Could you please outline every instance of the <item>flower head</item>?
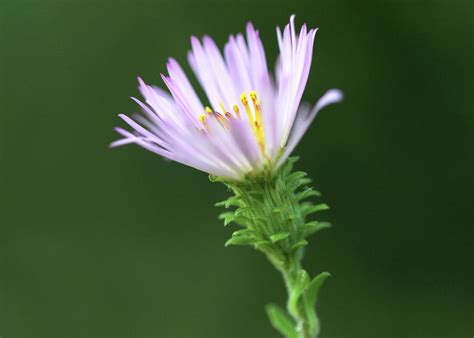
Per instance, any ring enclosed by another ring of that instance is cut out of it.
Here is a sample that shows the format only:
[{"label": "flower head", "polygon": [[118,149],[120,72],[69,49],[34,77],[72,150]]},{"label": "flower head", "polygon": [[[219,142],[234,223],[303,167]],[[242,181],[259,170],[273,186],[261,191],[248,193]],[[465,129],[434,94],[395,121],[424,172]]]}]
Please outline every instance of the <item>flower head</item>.
[{"label": "flower head", "polygon": [[201,42],[196,36],[191,38],[192,49],[188,54],[188,61],[207,97],[208,106],[202,103],[181,67],[176,60],[170,58],[167,64],[168,75],[161,75],[169,93],[161,88],[146,84],[139,78],[139,89],[145,102],[133,98],[141,108],[143,115],[136,115],[133,119],[123,114],[119,115],[133,130],[115,129],[123,138],[112,143],[111,147],[134,143],[166,158],[185,164],[213,175],[236,181],[242,180],[248,175],[276,169],[286,160],[301,138],[318,112],[325,106],[342,100],[342,93],[336,89],[329,90],[318,101],[314,107],[300,103],[309,74],[313,50],[313,44],[317,29],[307,29],[305,24],[297,34],[292,16],[282,32],[277,28],[278,45],[280,51],[274,77],[269,72],[263,46],[258,33],[250,22],[246,28],[246,40],[241,33],[230,37],[222,54],[212,39],[205,35]]}]

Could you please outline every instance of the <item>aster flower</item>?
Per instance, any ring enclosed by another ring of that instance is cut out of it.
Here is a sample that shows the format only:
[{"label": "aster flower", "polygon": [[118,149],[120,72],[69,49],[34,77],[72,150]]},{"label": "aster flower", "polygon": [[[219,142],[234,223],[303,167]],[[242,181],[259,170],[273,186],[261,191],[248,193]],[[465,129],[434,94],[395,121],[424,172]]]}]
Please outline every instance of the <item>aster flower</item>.
[{"label": "aster flower", "polygon": [[160,75],[169,92],[146,83],[139,78],[139,90],[145,101],[132,98],[141,108],[143,115],[136,115],[132,118],[122,114],[118,115],[132,128],[131,132],[121,128],[115,130],[124,137],[112,143],[112,147],[133,143],[171,160],[185,164],[215,176],[234,181],[242,181],[250,175],[256,175],[265,171],[274,172],[285,162],[319,111],[326,106],[342,100],[342,93],[336,89],[328,90],[313,107],[300,103],[309,75],[313,51],[313,44],[317,29],[308,29],[304,24],[297,34],[293,16],[282,32],[277,27],[277,38],[280,52],[273,77],[268,70],[264,48],[258,33],[250,22],[246,28],[246,40],[242,34],[231,35],[222,55],[212,38],[205,35],[201,42],[196,36],[191,38],[192,49],[188,55],[189,64],[207,96],[206,106],[199,98],[178,62],[171,58],[167,64],[168,75]]},{"label": "aster flower", "polygon": [[112,143],[113,147],[134,143],[168,159],[182,163],[208,173],[212,181],[223,182],[234,195],[216,205],[232,209],[221,214],[224,224],[234,223],[241,227],[232,234],[226,245],[249,245],[262,252],[281,273],[288,291],[287,311],[274,304],[267,305],[267,313],[273,326],[286,338],[312,338],[318,336],[320,327],[315,308],[319,288],[330,273],[322,272],[311,279],[301,265],[303,249],[308,243],[309,236],[330,226],[328,222],[307,221],[309,215],[328,209],[326,203],[316,204],[307,201],[308,197],[320,196],[319,192],[308,186],[311,181],[304,172],[293,172],[294,158],[289,157],[316,115],[325,106],[342,100],[342,93],[336,89],[328,90],[313,107],[300,103],[310,70],[316,29],[308,29],[304,24],[297,35],[293,16],[282,32],[277,27],[277,38],[280,51],[274,77],[269,73],[263,46],[258,34],[250,22],[247,26],[245,39],[241,33],[230,37],[222,54],[212,39],[206,35],[201,41],[195,37],[191,38],[192,49],[188,55],[189,64],[207,96],[207,106],[202,103],[184,72],[176,60],[170,59],[167,64],[168,75],[161,75],[167,90],[147,84],[139,78],[139,90],[145,101],[134,98],[144,114],[131,116],[119,115],[133,130],[116,129],[124,138]]}]

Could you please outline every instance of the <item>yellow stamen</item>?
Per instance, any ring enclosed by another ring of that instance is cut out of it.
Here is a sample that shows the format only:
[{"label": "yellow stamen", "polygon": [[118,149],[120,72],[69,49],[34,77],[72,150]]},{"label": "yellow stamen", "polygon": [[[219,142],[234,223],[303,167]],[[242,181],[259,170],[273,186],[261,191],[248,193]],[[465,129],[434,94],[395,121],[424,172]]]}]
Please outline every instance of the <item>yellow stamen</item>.
[{"label": "yellow stamen", "polygon": [[204,125],[206,125],[207,121],[207,118],[205,114],[201,114],[198,116],[198,120]]},{"label": "yellow stamen", "polygon": [[248,101],[247,97],[245,93],[243,93],[240,97],[240,99],[245,109],[248,116],[250,122],[252,123],[254,119],[253,118]]},{"label": "yellow stamen", "polygon": [[256,117],[255,120],[257,121],[261,121],[261,109],[260,102],[257,97],[257,95],[255,91],[251,91],[250,93],[250,97],[251,97],[255,113]]},{"label": "yellow stamen", "polygon": [[237,105],[233,105],[233,109],[238,118],[240,118],[240,114],[239,107]]},{"label": "yellow stamen", "polygon": [[223,103],[221,102],[220,101],[219,105],[221,109],[223,114],[225,114],[226,113],[226,109]]},{"label": "yellow stamen", "polygon": [[265,149],[264,132],[262,122],[262,114],[260,102],[258,99],[256,91],[250,91],[249,95],[252,101],[253,111],[254,109],[254,115],[253,115],[249,105],[247,96],[244,92],[240,98],[243,105],[247,113],[249,121],[257,139],[259,145],[262,152],[263,153]]},{"label": "yellow stamen", "polygon": [[251,91],[250,94],[255,113],[255,131],[259,145],[263,153],[265,147],[264,136],[264,132],[262,124],[262,114],[260,102],[258,99],[257,94],[255,91]]},{"label": "yellow stamen", "polygon": [[[248,93],[249,97],[246,93],[241,94],[240,99],[248,118],[250,126],[255,135],[262,154],[265,156],[265,141],[263,125],[262,112],[260,101],[255,90]],[[207,116],[205,115],[213,116],[220,125],[227,130],[229,130],[230,124],[230,119],[235,117],[240,118],[240,110],[237,104],[232,105],[232,108],[235,115],[227,111],[223,102],[219,102],[219,106],[222,111],[222,113],[213,110],[208,106],[205,107],[206,114],[199,115],[198,119],[206,128],[205,132],[207,129]],[[250,106],[248,97],[251,99],[252,107]]]}]

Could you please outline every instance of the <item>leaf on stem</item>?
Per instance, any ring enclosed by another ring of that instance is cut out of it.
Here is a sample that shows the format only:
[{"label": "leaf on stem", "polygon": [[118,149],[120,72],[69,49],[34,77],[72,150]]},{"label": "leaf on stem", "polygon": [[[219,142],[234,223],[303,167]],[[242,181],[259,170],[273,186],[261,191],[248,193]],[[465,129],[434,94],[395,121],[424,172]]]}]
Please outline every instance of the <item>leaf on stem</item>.
[{"label": "leaf on stem", "polygon": [[281,232],[270,236],[270,239],[272,243],[275,243],[288,237],[291,234],[288,232]]},{"label": "leaf on stem", "polygon": [[313,221],[306,223],[303,227],[303,236],[306,237],[311,235],[323,229],[330,228],[332,223],[326,222]]},{"label": "leaf on stem", "polygon": [[274,304],[268,304],[266,307],[266,311],[272,326],[286,338],[298,338],[298,334],[296,330],[294,321],[291,318],[285,311],[278,306]]},{"label": "leaf on stem", "polygon": [[312,279],[305,293],[304,298],[304,305],[307,316],[310,334],[313,336],[317,336],[319,331],[319,321],[316,314],[315,307],[319,291],[324,282],[327,277],[332,276],[327,272],[322,272]]}]

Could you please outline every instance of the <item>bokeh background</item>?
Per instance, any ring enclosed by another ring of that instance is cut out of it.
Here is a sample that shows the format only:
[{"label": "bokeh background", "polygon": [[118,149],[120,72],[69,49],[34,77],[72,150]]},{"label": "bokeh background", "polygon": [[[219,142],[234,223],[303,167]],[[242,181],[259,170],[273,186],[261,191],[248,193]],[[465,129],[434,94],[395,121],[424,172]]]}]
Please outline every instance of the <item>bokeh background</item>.
[{"label": "bokeh background", "polygon": [[212,204],[227,196],[224,187],[210,183],[204,173],[164,160],[135,146],[110,150],[107,145],[118,137],[111,128],[121,124],[116,113],[137,111],[129,96],[137,96],[136,75],[156,85],[170,55],[185,65],[190,35],[211,34],[222,47],[229,33],[241,32],[249,19],[261,30],[270,65],[276,60],[275,25],[284,26],[292,12],[297,14],[297,22],[319,27],[312,71],[304,99],[313,102],[328,88],[339,87],[347,94],[344,104],[330,107],[320,114],[295,152],[302,156],[297,168],[308,172],[332,209],[322,217],[335,225],[333,229],[317,234],[306,253],[305,264],[312,275],[327,269],[334,276],[325,284],[318,307],[322,325],[322,338],[457,338],[473,336],[472,206],[473,202],[473,126],[472,122],[473,58],[472,52],[473,10],[471,1],[354,1],[350,0],[276,1],[29,0],[0,0],[0,118],[0,337],[5,338],[100,338],[113,337],[208,338],[277,337],[263,313],[267,302],[285,303],[285,291],[279,276],[260,253],[245,247],[223,248],[232,229],[223,227]]}]

